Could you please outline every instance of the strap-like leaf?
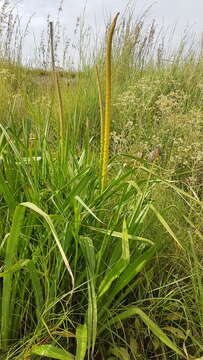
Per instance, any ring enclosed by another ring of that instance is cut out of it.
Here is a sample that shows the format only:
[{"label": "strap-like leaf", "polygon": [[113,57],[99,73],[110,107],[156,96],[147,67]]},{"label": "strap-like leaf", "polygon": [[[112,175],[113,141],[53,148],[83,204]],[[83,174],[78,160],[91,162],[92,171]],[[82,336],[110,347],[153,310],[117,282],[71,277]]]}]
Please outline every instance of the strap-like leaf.
[{"label": "strap-like leaf", "polygon": [[32,347],[31,354],[51,358],[49,359],[67,360],[74,360],[75,357],[70,353],[58,347],[51,345],[36,345]]},{"label": "strap-like leaf", "polygon": [[82,325],[79,325],[76,330],[77,348],[76,352],[76,356],[75,360],[84,360],[86,354],[87,348],[87,328],[86,324]]}]

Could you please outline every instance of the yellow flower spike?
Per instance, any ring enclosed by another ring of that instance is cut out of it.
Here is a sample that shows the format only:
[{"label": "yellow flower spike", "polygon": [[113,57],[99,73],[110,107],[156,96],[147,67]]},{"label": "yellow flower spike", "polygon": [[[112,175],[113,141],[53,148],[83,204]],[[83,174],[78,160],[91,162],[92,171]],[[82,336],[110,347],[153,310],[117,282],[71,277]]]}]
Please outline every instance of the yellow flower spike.
[{"label": "yellow flower spike", "polygon": [[99,98],[100,114],[100,122],[101,132],[100,149],[100,168],[102,168],[102,160],[103,152],[104,134],[104,114],[103,101],[102,94],[101,83],[99,75],[99,70],[97,64],[96,66],[96,75],[98,91]]},{"label": "yellow flower spike", "polygon": [[101,147],[102,154],[101,155],[101,191],[103,191],[105,187],[107,176],[107,170],[109,158],[109,144],[110,132],[111,110],[111,68],[112,46],[112,42],[115,28],[119,13],[117,13],[110,27],[108,35],[107,44],[106,57],[105,68],[106,72],[105,79],[106,85],[105,108],[105,113],[103,131],[103,143]]}]

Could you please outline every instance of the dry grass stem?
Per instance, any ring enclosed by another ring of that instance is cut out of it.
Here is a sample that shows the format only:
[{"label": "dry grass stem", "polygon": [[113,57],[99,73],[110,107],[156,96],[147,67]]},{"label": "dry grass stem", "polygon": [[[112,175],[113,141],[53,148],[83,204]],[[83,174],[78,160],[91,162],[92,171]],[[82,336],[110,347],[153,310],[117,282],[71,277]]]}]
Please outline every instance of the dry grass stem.
[{"label": "dry grass stem", "polygon": [[51,47],[51,51],[52,67],[54,80],[57,93],[58,97],[59,107],[59,113],[60,131],[60,140],[61,144],[63,144],[65,135],[64,116],[63,111],[63,105],[61,92],[58,74],[56,70],[55,64],[54,51],[54,39],[53,22],[50,22],[50,33]]}]

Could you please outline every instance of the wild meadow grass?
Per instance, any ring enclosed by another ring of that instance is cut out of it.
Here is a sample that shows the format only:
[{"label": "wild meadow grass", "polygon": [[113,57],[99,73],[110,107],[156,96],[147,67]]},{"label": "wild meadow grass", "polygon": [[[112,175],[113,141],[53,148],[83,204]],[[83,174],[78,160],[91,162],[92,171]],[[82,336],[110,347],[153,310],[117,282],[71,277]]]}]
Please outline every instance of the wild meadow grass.
[{"label": "wild meadow grass", "polygon": [[[133,27],[133,18],[130,14],[116,23],[117,16],[107,31],[108,46],[102,48],[93,62],[76,72],[59,71],[55,68],[54,47],[54,31],[52,27],[52,70],[23,67],[16,55],[11,59],[3,52],[0,64],[0,237],[0,359],[62,359],[128,360],[169,359],[201,359],[203,351],[203,297],[202,274],[202,175],[203,63],[201,54],[180,52],[172,55],[166,66],[162,49],[154,50],[155,24],[151,24],[145,36],[142,16]],[[5,3],[1,18],[8,16]]]}]

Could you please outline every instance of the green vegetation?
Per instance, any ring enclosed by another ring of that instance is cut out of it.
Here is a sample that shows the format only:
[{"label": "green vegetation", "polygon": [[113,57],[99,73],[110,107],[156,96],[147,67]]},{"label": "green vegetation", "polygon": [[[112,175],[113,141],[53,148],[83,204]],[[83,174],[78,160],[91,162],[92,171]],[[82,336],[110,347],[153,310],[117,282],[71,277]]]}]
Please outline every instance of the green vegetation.
[{"label": "green vegetation", "polygon": [[[104,48],[100,49],[97,56],[79,71],[71,72],[54,70],[55,82],[51,69],[31,69],[20,64],[19,51],[15,50],[11,59],[8,54],[12,41],[7,46],[0,63],[0,263],[0,359],[32,360],[45,359],[77,360],[88,359],[102,360],[195,359],[201,358],[203,351],[203,296],[202,273],[202,176],[203,62],[201,54],[190,49],[189,56],[182,46],[165,62],[164,48],[154,47],[156,34],[154,22],[148,29],[144,29],[144,17],[139,18],[134,24],[132,14],[117,22],[113,44],[112,59],[104,66]],[[112,72],[112,84],[104,77]],[[112,113],[110,133],[106,125]],[[102,102],[107,88],[106,108]],[[101,175],[101,165],[109,167],[104,169]],[[109,155],[104,153],[109,144]],[[101,119],[105,128],[100,130]],[[0,36],[5,36],[3,29]]]}]

